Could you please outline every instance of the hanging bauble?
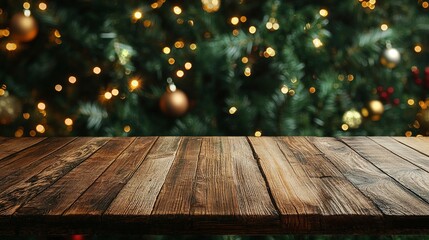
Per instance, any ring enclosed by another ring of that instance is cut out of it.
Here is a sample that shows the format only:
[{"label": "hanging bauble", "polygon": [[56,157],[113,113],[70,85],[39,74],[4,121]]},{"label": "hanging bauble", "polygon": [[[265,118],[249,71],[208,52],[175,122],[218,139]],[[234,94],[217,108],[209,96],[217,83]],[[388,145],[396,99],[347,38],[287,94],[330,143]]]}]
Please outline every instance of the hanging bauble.
[{"label": "hanging bauble", "polygon": [[371,117],[371,120],[376,121],[378,121],[381,117],[381,116],[384,112],[384,107],[383,103],[378,100],[371,100],[370,102],[369,100],[368,107],[369,113]]},{"label": "hanging bauble", "polygon": [[220,0],[201,0],[203,8],[203,10],[209,13],[218,11],[220,7]]},{"label": "hanging bauble", "polygon": [[349,126],[351,128],[357,129],[361,124],[362,122],[362,117],[360,113],[354,109],[350,109],[352,110],[347,111],[344,113],[342,118],[343,122]]},{"label": "hanging bauble", "polygon": [[13,16],[10,22],[10,24],[11,36],[18,41],[27,42],[31,41],[32,40],[37,36],[38,30],[38,26],[36,21],[34,17],[30,15],[31,16],[26,16],[22,13],[18,13],[14,15]]},{"label": "hanging bauble", "polygon": [[429,130],[429,108],[425,108],[427,109],[421,109],[417,115],[417,121],[419,122],[420,128],[421,129],[424,131],[428,132]]},{"label": "hanging bauble", "polygon": [[392,68],[396,67],[399,63],[401,59],[401,56],[399,51],[395,48],[394,48],[391,47],[384,50],[380,58],[380,61],[382,65],[388,68]]},{"label": "hanging bauble", "polygon": [[22,107],[20,101],[15,97],[8,94],[8,92],[5,92],[4,95],[0,96],[0,124],[8,124],[14,121],[20,114],[22,110]]},{"label": "hanging bauble", "polygon": [[185,93],[179,89],[175,89],[175,91],[172,91],[168,90],[161,96],[160,103],[160,108],[163,113],[169,116],[178,117],[184,115],[187,111],[189,107],[189,102],[187,97]]}]

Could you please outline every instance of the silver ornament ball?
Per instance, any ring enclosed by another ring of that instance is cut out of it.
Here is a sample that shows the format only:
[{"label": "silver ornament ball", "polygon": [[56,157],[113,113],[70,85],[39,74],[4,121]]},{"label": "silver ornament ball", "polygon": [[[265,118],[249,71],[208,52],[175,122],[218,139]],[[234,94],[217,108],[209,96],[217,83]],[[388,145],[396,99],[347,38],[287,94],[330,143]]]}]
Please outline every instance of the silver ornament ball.
[{"label": "silver ornament ball", "polygon": [[380,60],[382,64],[383,65],[388,68],[393,68],[397,66],[400,62],[401,58],[400,52],[395,48],[388,48],[384,50],[380,59]]}]

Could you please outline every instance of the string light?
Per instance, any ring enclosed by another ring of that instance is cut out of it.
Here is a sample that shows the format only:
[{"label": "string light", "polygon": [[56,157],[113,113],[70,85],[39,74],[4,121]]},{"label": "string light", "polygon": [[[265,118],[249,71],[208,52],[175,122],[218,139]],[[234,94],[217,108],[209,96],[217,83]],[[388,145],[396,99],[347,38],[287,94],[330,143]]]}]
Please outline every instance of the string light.
[{"label": "string light", "polygon": [[186,70],[190,70],[192,67],[192,63],[188,62],[186,62],[184,66]]},{"label": "string light", "polygon": [[425,0],[422,4],[423,9],[424,8],[428,8],[429,7],[429,3],[426,1]]},{"label": "string light", "polygon": [[405,134],[406,137],[411,137],[412,136],[412,132],[410,131],[406,131]]},{"label": "string light", "polygon": [[0,96],[6,95],[4,94],[6,93],[4,89],[0,88]]},{"label": "string light", "polygon": [[23,129],[21,128],[20,128],[16,130],[14,135],[16,136],[14,137],[22,137],[24,133]]},{"label": "string light", "polygon": [[42,102],[39,102],[37,106],[39,110],[45,110],[46,108],[46,104]]},{"label": "string light", "polygon": [[238,36],[239,34],[239,30],[235,29],[232,31],[233,36]]},{"label": "string light", "polygon": [[57,92],[61,92],[63,87],[61,86],[63,85],[57,84],[55,85],[55,89]]},{"label": "string light", "polygon": [[326,9],[320,9],[319,14],[323,17],[327,17],[329,13],[328,12]]},{"label": "string light", "polygon": [[136,20],[138,20],[142,18],[143,16],[142,12],[141,12],[137,10],[137,12],[136,10],[133,14],[133,18]]},{"label": "string light", "polygon": [[176,48],[183,48],[185,44],[184,43],[183,41],[176,41],[174,45]]},{"label": "string light", "polygon": [[12,42],[8,42],[10,43],[7,43],[5,47],[6,47],[6,50],[11,51],[15,51],[17,48],[17,44]]},{"label": "string light", "polygon": [[137,79],[133,79],[131,80],[129,85],[131,90],[133,90],[139,87],[140,84],[138,80]]},{"label": "string light", "polygon": [[416,53],[420,53],[422,51],[422,47],[420,45],[416,45],[414,48],[414,50]]},{"label": "string light", "polygon": [[243,23],[247,21],[247,17],[245,16],[241,16],[240,19],[241,22]]},{"label": "string light", "polygon": [[257,137],[261,137],[262,136],[262,132],[258,130],[259,131],[255,131],[254,136]]},{"label": "string light", "polygon": [[182,70],[178,70],[176,73],[177,77],[182,78],[184,75],[184,71]]},{"label": "string light", "polygon": [[111,92],[105,92],[104,97],[105,99],[109,100],[113,97],[112,96]]},{"label": "string light", "polygon": [[39,124],[36,126],[36,131],[40,133],[44,133],[45,131],[45,127],[43,125]]},{"label": "string light", "polygon": [[237,108],[233,106],[233,108],[232,106],[229,110],[229,114],[233,115],[234,114],[237,112]]},{"label": "string light", "polygon": [[164,47],[162,51],[163,51],[164,54],[169,54],[171,51],[172,50],[168,47]]},{"label": "string light", "polygon": [[29,133],[30,136],[32,137],[36,136],[36,131],[35,130],[31,130]]},{"label": "string light", "polygon": [[341,127],[343,131],[347,131],[349,128],[350,127],[346,124],[342,124]]},{"label": "string light", "polygon": [[195,43],[191,43],[193,44],[189,44],[191,45],[189,46],[191,50],[196,50],[197,49],[197,45]]},{"label": "string light", "polygon": [[38,6],[41,11],[45,11],[47,8],[47,4],[43,2],[40,2]]},{"label": "string light", "polygon": [[93,68],[93,73],[97,75],[101,73],[101,68],[97,66]]},{"label": "string light", "polygon": [[414,99],[408,99],[407,102],[408,105],[413,106],[415,103]]},{"label": "string light", "polygon": [[316,92],[316,88],[314,87],[310,87],[309,90],[310,93],[313,94]]},{"label": "string light", "polygon": [[172,65],[175,63],[175,59],[173,58],[169,58],[168,61],[169,64]]},{"label": "string light", "polygon": [[30,3],[28,2],[24,2],[23,4],[23,8],[28,10],[29,8],[30,10]]},{"label": "string light", "polygon": [[28,120],[30,117],[31,116],[30,113],[23,113],[23,118],[26,120]]},{"label": "string light", "polygon": [[71,118],[67,118],[64,120],[64,124],[67,126],[72,126],[73,124],[73,120]]},{"label": "string light", "polygon": [[70,81],[68,82],[72,84],[76,83],[77,79],[75,76],[69,76],[68,81]]},{"label": "string light", "polygon": [[125,125],[123,128],[123,131],[127,133],[131,131],[131,127],[129,125]]},{"label": "string light", "polygon": [[348,74],[350,75],[347,75],[347,80],[351,82],[352,81],[354,80],[354,76],[352,74]]},{"label": "string light", "polygon": [[178,6],[175,6],[173,7],[173,11],[176,15],[180,15],[182,13],[182,9]]},{"label": "string light", "polygon": [[274,57],[276,54],[275,50],[273,48],[269,47],[265,50],[264,55],[264,57],[268,58],[269,57]]},{"label": "string light", "polygon": [[54,29],[54,36],[57,38],[61,38],[61,36],[60,32],[56,29],[55,31]]},{"label": "string light", "polygon": [[256,28],[255,26],[250,26],[249,29],[249,33],[254,34],[255,34],[257,29]]},{"label": "string light", "polygon": [[283,94],[287,94],[289,90],[288,86],[286,85],[284,85],[280,88],[282,89],[280,89]]},{"label": "string light", "polygon": [[251,75],[251,68],[250,67],[246,67],[244,71],[244,75],[248,77]]},{"label": "string light", "polygon": [[314,38],[312,42],[313,42],[313,45],[317,48],[321,47],[322,45],[323,47],[323,44],[319,38]]},{"label": "string light", "polygon": [[383,32],[384,31],[388,30],[388,25],[386,24],[381,24],[380,28]]},{"label": "string light", "polygon": [[237,25],[239,22],[239,18],[237,17],[232,17],[230,21],[232,23],[230,24]]},{"label": "string light", "polygon": [[115,88],[114,89],[113,88],[111,92],[113,96],[118,96],[119,94],[119,90]]},{"label": "string light", "polygon": [[248,63],[249,59],[246,57],[242,57],[241,61],[243,61],[241,62],[245,64]]}]

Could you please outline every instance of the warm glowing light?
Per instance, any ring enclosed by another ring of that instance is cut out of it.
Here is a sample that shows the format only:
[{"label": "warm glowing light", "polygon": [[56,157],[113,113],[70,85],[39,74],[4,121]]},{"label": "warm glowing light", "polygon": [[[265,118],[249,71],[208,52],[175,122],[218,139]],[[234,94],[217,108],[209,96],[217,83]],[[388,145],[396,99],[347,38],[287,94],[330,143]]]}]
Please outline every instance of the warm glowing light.
[{"label": "warm glowing light", "polygon": [[389,28],[387,24],[382,24],[380,27],[382,31],[385,31]]},{"label": "warm glowing light", "polygon": [[410,131],[406,131],[405,134],[406,137],[411,137],[412,136],[412,132]]},{"label": "warm glowing light", "polygon": [[309,90],[310,93],[313,94],[316,92],[316,88],[314,87],[310,87]]},{"label": "warm glowing light", "polygon": [[131,131],[131,127],[129,125],[125,125],[123,128],[123,131],[127,133]]},{"label": "warm glowing light", "polygon": [[354,76],[352,74],[348,74],[350,75],[347,75],[347,80],[349,81],[353,81],[354,80]]},{"label": "warm glowing light", "polygon": [[251,75],[251,68],[250,67],[246,67],[244,71],[244,75],[248,77],[249,76]]},{"label": "warm glowing light", "polygon": [[232,31],[233,36],[238,36],[239,34],[239,30],[235,29]]},{"label": "warm glowing light", "polygon": [[163,51],[164,54],[169,54],[171,51],[172,50],[168,47],[164,47],[162,51]]},{"label": "warm glowing light", "polygon": [[130,88],[133,90],[137,88],[138,86],[139,88],[139,81],[136,79],[132,79],[130,82]]},{"label": "warm glowing light", "polygon": [[30,7],[30,3],[28,2],[24,2],[23,5],[24,10],[25,9],[29,9]]},{"label": "warm glowing light", "polygon": [[40,10],[45,11],[47,8],[47,4],[43,2],[40,2],[38,6]]},{"label": "warm glowing light", "polygon": [[257,137],[261,137],[262,136],[262,132],[258,130],[259,131],[255,131],[254,136]]},{"label": "warm glowing light", "polygon": [[269,47],[264,51],[271,57],[274,57],[276,54],[275,50],[273,48]]},{"label": "warm glowing light", "polygon": [[414,99],[408,99],[407,102],[407,104],[411,106],[415,104],[415,103]]},{"label": "warm glowing light", "polygon": [[71,118],[67,118],[64,120],[64,124],[67,126],[72,126],[73,124],[73,120]]},{"label": "warm glowing light", "polygon": [[6,95],[4,94],[6,93],[4,89],[0,88],[0,96]]},{"label": "warm glowing light", "polygon": [[182,70],[178,70],[176,73],[177,77],[179,77],[180,78],[184,76],[184,71]]},{"label": "warm glowing light", "polygon": [[113,88],[111,92],[113,96],[118,96],[119,94],[119,90],[115,88],[114,89]]},{"label": "warm glowing light", "polygon": [[43,125],[39,124],[36,126],[36,131],[40,133],[44,133],[45,131],[45,127]]},{"label": "warm glowing light", "polygon": [[68,81],[70,81],[68,82],[72,84],[76,83],[77,79],[75,76],[69,76]]},{"label": "warm glowing light", "polygon": [[6,44],[6,49],[9,51],[13,51],[17,49],[17,44],[15,43],[10,42]]},{"label": "warm glowing light", "polygon": [[364,117],[368,117],[369,116],[369,112],[367,108],[362,108],[361,111],[362,116]]},{"label": "warm glowing light", "polygon": [[7,29],[2,29],[4,30],[0,30],[0,34],[6,37],[8,37],[10,35],[10,31]]},{"label": "warm glowing light", "polygon": [[31,130],[29,133],[31,137],[37,136],[35,135],[37,134],[35,130]]},{"label": "warm glowing light", "polygon": [[245,22],[247,21],[247,17],[245,16],[241,16],[240,19],[240,21],[244,23]]},{"label": "warm glowing light", "polygon": [[133,14],[133,18],[137,20],[141,19],[143,16],[142,12],[138,11],[135,11]]},{"label": "warm glowing light", "polygon": [[182,9],[178,6],[175,6],[173,7],[173,11],[176,15],[180,15],[182,13]]},{"label": "warm glowing light", "polygon": [[104,98],[108,100],[112,98],[112,96],[111,92],[105,92],[104,97]]},{"label": "warm glowing light", "polygon": [[24,133],[23,129],[19,128],[21,129],[18,129],[16,130],[14,135],[16,136],[14,137],[22,137]]},{"label": "warm glowing light", "polygon": [[29,114],[31,113],[23,113],[23,118],[27,120],[29,119],[31,115]]},{"label": "warm glowing light", "polygon": [[189,44],[191,45],[189,46],[191,50],[196,50],[197,46],[195,43],[191,43],[193,44]]},{"label": "warm glowing light", "polygon": [[239,18],[237,17],[232,17],[230,21],[232,23],[230,24],[237,25],[239,22]]},{"label": "warm glowing light", "polygon": [[190,70],[192,67],[192,63],[188,62],[186,62],[184,66],[186,70]]},{"label": "warm glowing light", "polygon": [[246,57],[242,57],[241,61],[243,61],[241,62],[245,64],[248,63],[249,59]]},{"label": "warm glowing light", "polygon": [[45,103],[41,102],[39,102],[37,106],[39,110],[45,110],[46,108],[46,107]]},{"label": "warm glowing light", "polygon": [[58,84],[56,85],[55,86],[55,90],[58,92],[62,91],[62,87],[63,89],[62,85]]},{"label": "warm glowing light", "polygon": [[254,26],[250,26],[249,29],[249,33],[254,34],[256,33],[256,27]]},{"label": "warm glowing light", "polygon": [[185,45],[183,41],[176,41],[174,45],[176,48],[183,48]]},{"label": "warm glowing light", "polygon": [[236,107],[231,107],[229,110],[229,114],[233,115],[234,114],[236,113],[237,109]]},{"label": "warm glowing light", "polygon": [[343,131],[347,131],[349,128],[350,127],[346,124],[342,124],[341,127]]},{"label": "warm glowing light", "polygon": [[93,73],[98,75],[99,74],[101,73],[101,68],[99,67],[94,67],[93,69]]},{"label": "warm glowing light", "polygon": [[414,50],[416,53],[420,53],[422,51],[422,47],[420,45],[416,45],[414,48]]},{"label": "warm glowing light", "polygon": [[322,45],[323,47],[323,44],[319,38],[314,38],[316,39],[312,39],[314,40],[312,41],[314,46],[317,48],[321,47]]},{"label": "warm glowing light", "polygon": [[329,13],[328,12],[326,9],[320,9],[319,14],[323,17],[327,17]]},{"label": "warm glowing light", "polygon": [[168,61],[169,64],[172,65],[175,63],[175,59],[173,58],[169,58]]},{"label": "warm glowing light", "polygon": [[425,0],[422,4],[423,9],[424,8],[428,8],[429,7],[429,3],[426,1]]},{"label": "warm glowing light", "polygon": [[59,31],[57,30],[54,31],[54,36],[57,38],[61,38],[61,35]]},{"label": "warm glowing light", "polygon": [[286,85],[284,85],[280,88],[282,89],[280,89],[283,94],[287,94],[289,90],[288,86]]}]

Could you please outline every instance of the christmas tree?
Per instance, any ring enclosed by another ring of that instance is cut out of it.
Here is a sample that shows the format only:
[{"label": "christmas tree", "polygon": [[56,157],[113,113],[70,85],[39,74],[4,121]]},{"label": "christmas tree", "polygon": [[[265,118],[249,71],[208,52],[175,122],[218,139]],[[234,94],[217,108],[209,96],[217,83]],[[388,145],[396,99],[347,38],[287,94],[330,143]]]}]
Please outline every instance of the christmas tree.
[{"label": "christmas tree", "polygon": [[244,0],[154,1],[83,0],[71,1],[1,1],[0,9],[0,136],[46,136],[91,135],[121,136],[134,135],[299,135],[337,136],[342,135],[401,135],[412,136],[429,134],[429,53],[429,2],[420,0],[416,1],[391,0],[379,2],[375,0],[313,1],[248,1]]}]

